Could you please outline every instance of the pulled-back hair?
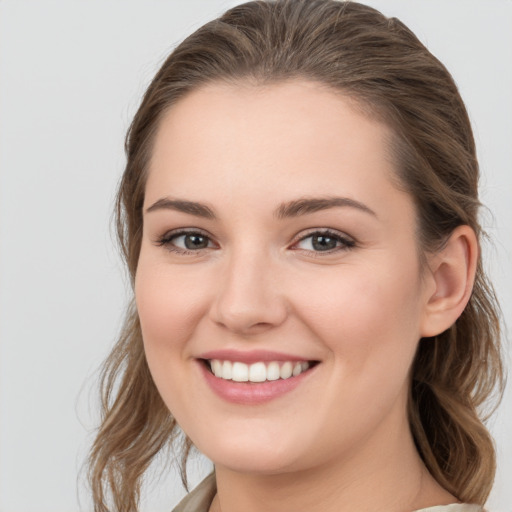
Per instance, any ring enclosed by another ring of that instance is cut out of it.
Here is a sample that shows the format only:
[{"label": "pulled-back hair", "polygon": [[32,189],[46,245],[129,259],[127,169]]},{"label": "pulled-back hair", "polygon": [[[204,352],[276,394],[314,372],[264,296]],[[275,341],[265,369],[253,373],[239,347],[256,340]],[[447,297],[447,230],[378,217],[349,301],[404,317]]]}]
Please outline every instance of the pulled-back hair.
[{"label": "pulled-back hair", "polygon": [[[127,164],[119,189],[116,206],[118,237],[133,282],[136,273],[142,234],[142,209],[149,162],[156,133],[166,111],[188,93],[212,82],[271,84],[296,79],[315,81],[354,99],[365,113],[386,123],[395,135],[389,146],[395,159],[398,184],[414,198],[418,221],[418,245],[422,254],[438,250],[457,226],[469,225],[481,240],[482,234],[478,219],[478,166],[473,135],[466,110],[452,76],[404,24],[360,3],[331,0],[252,1],[230,9],[221,17],[206,24],[182,42],[165,61],[147,90],[126,137]],[[501,396],[503,382],[498,305],[479,258],[473,292],[465,310],[452,327],[437,336],[421,339],[412,368],[408,409],[410,427],[420,456],[435,479],[461,501],[483,504],[490,492],[495,472],[495,454],[492,440],[482,421],[485,406]],[[110,510],[109,500],[115,511],[136,512],[142,476],[156,455],[177,438],[178,426],[159,395],[151,377],[145,357],[138,314],[132,302],[120,337],[102,370],[102,422],[90,454],[89,471],[96,512]],[[183,452],[184,465],[191,445],[187,440]]]}]

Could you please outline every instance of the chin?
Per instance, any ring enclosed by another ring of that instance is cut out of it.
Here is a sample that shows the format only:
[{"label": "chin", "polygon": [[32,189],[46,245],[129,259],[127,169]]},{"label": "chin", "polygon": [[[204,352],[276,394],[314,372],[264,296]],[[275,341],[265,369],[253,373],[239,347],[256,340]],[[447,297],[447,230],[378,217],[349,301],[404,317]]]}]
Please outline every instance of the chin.
[{"label": "chin", "polygon": [[241,439],[234,439],[228,436],[218,442],[213,442],[211,437],[204,445],[200,443],[195,446],[217,466],[221,466],[236,472],[245,473],[270,474],[285,472],[295,468],[298,462],[297,450],[279,443],[273,442],[259,443],[245,439],[243,435]]},{"label": "chin", "polygon": [[245,453],[221,454],[211,461],[217,466],[221,466],[235,472],[240,473],[266,475],[285,473],[295,469],[295,465],[290,461],[286,461],[281,458],[278,460],[273,453],[262,453],[260,449],[257,453]]}]

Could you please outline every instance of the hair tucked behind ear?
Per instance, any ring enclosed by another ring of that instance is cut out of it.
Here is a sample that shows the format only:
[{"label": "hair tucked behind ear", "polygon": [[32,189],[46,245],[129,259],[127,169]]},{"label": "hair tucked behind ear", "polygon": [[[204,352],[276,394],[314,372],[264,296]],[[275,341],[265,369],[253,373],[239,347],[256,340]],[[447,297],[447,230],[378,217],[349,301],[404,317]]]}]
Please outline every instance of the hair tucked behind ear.
[{"label": "hair tucked behind ear", "polygon": [[[454,82],[447,70],[399,20],[386,18],[376,10],[358,3],[329,0],[254,1],[234,7],[187,38],[165,61],[146,92],[126,139],[127,165],[120,184],[116,208],[119,240],[133,281],[136,272],[142,232],[142,210],[145,182],[155,133],[165,110],[189,92],[211,81],[269,83],[297,79],[314,80],[355,99],[364,111],[391,126],[396,137],[389,144],[396,161],[398,183],[413,196],[417,206],[419,248],[422,252],[435,251],[458,225],[468,225],[481,237],[478,219],[478,168],[473,137],[466,110]],[[471,300],[454,326],[433,339],[421,339],[413,368],[408,408],[411,428],[418,450],[431,473],[446,489],[463,501],[483,503],[490,491],[495,473],[495,455],[492,441],[480,417],[493,397],[499,398],[503,383],[498,306],[480,260]],[[144,355],[141,332],[135,307],[129,309],[122,335],[103,368],[102,421],[90,457],[90,476],[96,512],[111,510],[136,512],[142,476],[155,455],[175,439],[177,426],[153,384]],[[184,461],[191,445],[185,444]]]}]

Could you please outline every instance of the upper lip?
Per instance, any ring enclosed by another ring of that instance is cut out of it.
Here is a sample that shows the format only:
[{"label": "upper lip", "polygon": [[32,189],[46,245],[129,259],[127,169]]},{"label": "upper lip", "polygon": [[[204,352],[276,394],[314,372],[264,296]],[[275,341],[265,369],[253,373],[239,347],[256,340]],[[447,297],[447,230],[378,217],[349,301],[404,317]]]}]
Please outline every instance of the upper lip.
[{"label": "upper lip", "polygon": [[232,349],[223,349],[219,350],[214,350],[203,353],[197,358],[211,360],[215,359],[225,361],[240,362],[248,364],[259,362],[281,361],[300,362],[313,360],[306,357],[274,351],[260,350],[241,351]]}]

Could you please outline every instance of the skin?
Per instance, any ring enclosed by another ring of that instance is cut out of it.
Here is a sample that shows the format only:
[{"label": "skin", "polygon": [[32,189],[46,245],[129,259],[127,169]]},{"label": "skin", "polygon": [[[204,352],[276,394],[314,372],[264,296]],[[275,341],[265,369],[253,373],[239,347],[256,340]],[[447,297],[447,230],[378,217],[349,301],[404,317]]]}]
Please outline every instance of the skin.
[{"label": "skin", "polygon": [[[136,298],[149,368],[166,405],[195,445],[215,463],[218,491],[211,510],[233,511],[406,511],[458,501],[435,482],[423,465],[412,440],[406,414],[410,369],[419,338],[444,330],[455,321],[469,298],[477,250],[472,231],[464,225],[452,236],[443,253],[430,256],[428,269],[421,268],[415,235],[416,219],[412,197],[395,186],[394,165],[385,142],[391,137],[387,127],[361,114],[350,100],[313,82],[294,81],[269,86],[210,84],[189,94],[166,113],[157,133],[146,189],[143,238],[136,278]],[[208,387],[196,361],[200,353],[220,349],[281,351],[321,362],[295,390],[260,405],[233,404],[220,398]],[[294,217],[278,218],[273,214],[280,204],[302,198],[339,196],[360,202],[374,213],[350,206],[338,206]],[[166,198],[205,203],[215,214],[215,220],[167,208],[147,208]],[[348,241],[327,252],[316,251],[308,234],[327,228]],[[202,231],[208,247],[184,251],[184,237],[169,238],[170,231],[184,228]]]}]

